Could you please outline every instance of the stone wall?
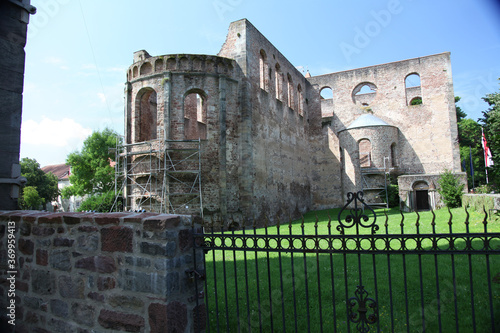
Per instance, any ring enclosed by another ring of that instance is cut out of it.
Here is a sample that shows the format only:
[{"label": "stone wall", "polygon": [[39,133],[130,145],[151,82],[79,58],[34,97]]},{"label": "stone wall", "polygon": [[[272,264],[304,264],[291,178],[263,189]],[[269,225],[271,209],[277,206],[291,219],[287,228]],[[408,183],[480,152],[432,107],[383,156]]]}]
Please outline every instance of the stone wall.
[{"label": "stone wall", "polygon": [[[196,300],[195,284],[186,272],[193,269],[196,263],[200,270],[203,255],[200,251],[194,258],[192,231],[192,217],[146,213],[139,214],[127,213],[69,213],[5,212],[0,214],[0,261],[1,267],[0,300],[3,313],[11,301],[15,303],[15,332],[186,332],[193,331],[198,323],[204,328],[204,310],[203,299]],[[15,272],[15,288],[8,278]],[[9,244],[15,244],[15,251],[8,251]],[[203,320],[196,321],[198,312]],[[15,299],[11,292],[15,289]]]}]

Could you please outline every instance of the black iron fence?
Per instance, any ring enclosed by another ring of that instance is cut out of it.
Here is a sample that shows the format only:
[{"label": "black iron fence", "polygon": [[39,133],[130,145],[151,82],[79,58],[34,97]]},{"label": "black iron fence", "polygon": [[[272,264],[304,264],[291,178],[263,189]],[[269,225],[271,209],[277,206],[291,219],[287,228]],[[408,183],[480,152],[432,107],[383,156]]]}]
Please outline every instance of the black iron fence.
[{"label": "black iron fence", "polygon": [[[222,228],[205,227],[203,233],[194,233],[197,240],[195,250],[205,250],[205,272],[193,274],[199,286],[199,294],[204,296],[205,312],[194,314],[206,319],[206,332],[366,332],[371,331],[394,332],[500,332],[500,232],[488,232],[488,217],[485,211],[481,232],[471,232],[468,212],[464,221],[454,223],[451,213],[447,225],[447,232],[436,232],[435,214],[430,222],[431,232],[421,232],[421,222],[418,212],[413,234],[406,233],[405,215],[401,214],[398,232],[390,231],[388,215],[378,216],[363,200],[362,192],[348,194],[348,202],[338,214],[337,220],[308,225],[303,222],[246,230],[226,230]],[[460,232],[453,231],[461,224]]]}]

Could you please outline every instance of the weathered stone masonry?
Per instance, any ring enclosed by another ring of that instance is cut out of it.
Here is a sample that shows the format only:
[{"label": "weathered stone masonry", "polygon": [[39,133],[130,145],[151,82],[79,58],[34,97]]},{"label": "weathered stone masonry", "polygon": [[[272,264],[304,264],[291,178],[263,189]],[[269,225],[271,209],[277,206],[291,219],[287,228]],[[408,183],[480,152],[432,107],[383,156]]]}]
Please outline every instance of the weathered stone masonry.
[{"label": "weathered stone masonry", "polygon": [[[402,209],[419,209],[418,201],[438,208],[440,201],[435,188],[440,173],[447,169],[461,175],[450,55],[444,53],[317,76],[303,75],[247,19],[231,23],[225,42],[217,56],[176,54],[152,57],[144,51],[134,53],[134,62],[128,71],[126,87],[126,124],[127,142],[133,143],[148,139],[141,134],[148,133],[149,139],[162,138],[178,140],[199,138],[202,142],[201,189],[205,219],[225,223],[250,224],[254,220],[296,217],[310,209],[324,209],[342,206],[347,192],[363,190],[371,203],[380,204],[385,170],[389,169],[393,178],[417,175],[415,183],[400,180],[400,196]],[[154,90],[156,104],[143,94]],[[322,91],[331,89],[332,97],[322,98]],[[196,92],[201,103],[187,97]],[[202,105],[195,113],[194,105]],[[150,113],[142,114],[144,108]]]},{"label": "weathered stone masonry", "polygon": [[194,268],[195,258],[198,264],[202,263],[202,253],[193,258],[192,218],[186,216],[164,215],[149,213],[136,214],[124,213],[99,214],[91,213],[62,213],[6,212],[0,214],[0,261],[1,265],[0,302],[3,314],[7,306],[9,285],[6,272],[14,270],[7,267],[7,252],[8,224],[15,225],[16,263],[16,332],[114,332],[118,331],[135,332],[192,332],[196,323],[203,329],[206,320],[195,321],[195,310],[204,316],[203,299],[196,310],[194,283],[185,272]]}]

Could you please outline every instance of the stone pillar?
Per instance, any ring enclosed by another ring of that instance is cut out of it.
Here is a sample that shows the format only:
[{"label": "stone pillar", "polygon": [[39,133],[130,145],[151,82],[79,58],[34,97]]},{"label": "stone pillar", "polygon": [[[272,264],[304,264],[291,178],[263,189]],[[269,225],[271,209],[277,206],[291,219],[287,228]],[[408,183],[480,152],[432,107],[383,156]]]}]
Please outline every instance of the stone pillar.
[{"label": "stone pillar", "polygon": [[7,210],[16,210],[20,187],[24,184],[25,180],[21,178],[19,163],[21,122],[22,114],[22,98],[24,78],[25,56],[24,48],[26,43],[27,33],[27,26],[29,22],[29,15],[36,13],[36,8],[30,5],[30,0],[21,1],[0,1],[0,100],[2,104],[0,111],[0,143],[0,209]]}]

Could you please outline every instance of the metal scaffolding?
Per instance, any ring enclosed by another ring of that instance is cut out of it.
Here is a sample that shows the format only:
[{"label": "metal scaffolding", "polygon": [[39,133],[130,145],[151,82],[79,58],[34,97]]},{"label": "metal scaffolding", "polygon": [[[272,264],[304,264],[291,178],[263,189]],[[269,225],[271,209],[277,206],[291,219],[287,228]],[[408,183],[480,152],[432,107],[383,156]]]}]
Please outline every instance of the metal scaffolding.
[{"label": "metal scaffolding", "polygon": [[201,140],[193,140],[172,141],[168,140],[152,140],[130,144],[117,144],[116,150],[115,181],[115,191],[117,196],[123,199],[123,211],[142,211],[177,214],[196,214],[202,216],[203,212],[203,204],[201,190]]}]

